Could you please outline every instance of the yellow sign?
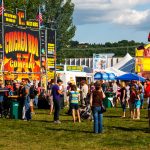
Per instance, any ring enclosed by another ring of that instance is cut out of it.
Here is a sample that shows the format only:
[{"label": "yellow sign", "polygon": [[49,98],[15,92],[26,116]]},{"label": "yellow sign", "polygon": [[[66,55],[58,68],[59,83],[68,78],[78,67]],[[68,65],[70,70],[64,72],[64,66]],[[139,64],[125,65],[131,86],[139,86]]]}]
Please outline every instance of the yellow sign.
[{"label": "yellow sign", "polygon": [[6,11],[4,13],[4,23],[6,23],[17,24],[17,15]]},{"label": "yellow sign", "polygon": [[54,58],[47,58],[48,68],[54,68],[55,64],[55,62]]},{"label": "yellow sign", "polygon": [[54,71],[47,71],[47,76],[48,80],[53,79],[54,79]]},{"label": "yellow sign", "polygon": [[49,43],[48,44],[48,54],[53,54],[55,49],[55,44]]},{"label": "yellow sign", "polygon": [[26,21],[26,26],[31,27],[38,28],[39,24],[38,21]]},{"label": "yellow sign", "polygon": [[83,70],[82,66],[67,66],[67,71],[82,71]]}]

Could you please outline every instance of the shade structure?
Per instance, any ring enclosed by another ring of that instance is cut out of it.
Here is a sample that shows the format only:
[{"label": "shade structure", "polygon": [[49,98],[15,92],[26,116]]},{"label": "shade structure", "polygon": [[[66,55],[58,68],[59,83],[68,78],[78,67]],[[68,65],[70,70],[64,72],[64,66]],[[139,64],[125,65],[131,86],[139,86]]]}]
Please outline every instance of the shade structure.
[{"label": "shade structure", "polygon": [[111,80],[115,80],[116,77],[114,73],[108,73],[108,79]]},{"label": "shade structure", "polygon": [[94,76],[94,79],[97,80],[108,80],[108,74],[106,73],[97,72]]},{"label": "shade structure", "polygon": [[131,80],[135,80],[144,82],[145,80],[146,79],[134,73],[128,73],[117,77],[116,76],[116,80],[122,80],[126,81]]},{"label": "shade structure", "polygon": [[94,75],[94,79],[97,80],[115,80],[116,77],[114,73],[106,73],[98,72]]}]

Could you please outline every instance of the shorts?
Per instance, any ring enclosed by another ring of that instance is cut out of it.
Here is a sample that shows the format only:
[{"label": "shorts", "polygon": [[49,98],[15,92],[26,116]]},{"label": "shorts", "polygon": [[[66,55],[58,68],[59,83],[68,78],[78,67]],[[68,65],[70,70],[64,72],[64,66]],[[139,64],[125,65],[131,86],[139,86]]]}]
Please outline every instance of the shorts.
[{"label": "shorts", "polygon": [[70,105],[71,109],[79,110],[77,109],[79,108],[78,104],[71,103]]},{"label": "shorts", "polygon": [[34,106],[33,103],[33,99],[30,99],[30,106]]},{"label": "shorts", "polygon": [[141,101],[139,100],[135,100],[135,108],[140,108],[141,106]]}]

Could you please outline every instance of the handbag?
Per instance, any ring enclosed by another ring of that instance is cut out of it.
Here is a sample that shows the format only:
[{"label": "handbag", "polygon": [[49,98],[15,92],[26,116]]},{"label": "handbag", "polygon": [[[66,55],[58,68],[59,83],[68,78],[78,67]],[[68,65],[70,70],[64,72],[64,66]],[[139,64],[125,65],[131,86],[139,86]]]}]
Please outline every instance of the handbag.
[{"label": "handbag", "polygon": [[106,112],[106,108],[103,104],[101,107],[101,111],[102,113]]}]

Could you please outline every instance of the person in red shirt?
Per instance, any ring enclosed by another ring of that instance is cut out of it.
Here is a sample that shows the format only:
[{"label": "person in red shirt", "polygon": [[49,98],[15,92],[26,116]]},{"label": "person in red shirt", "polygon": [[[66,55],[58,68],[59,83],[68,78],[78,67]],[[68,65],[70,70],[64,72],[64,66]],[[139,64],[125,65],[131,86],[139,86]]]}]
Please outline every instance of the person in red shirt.
[{"label": "person in red shirt", "polygon": [[147,80],[146,81],[145,94],[146,99],[147,97],[148,107],[148,113],[149,125],[150,128],[150,80],[149,79]]},{"label": "person in red shirt", "polygon": [[131,118],[135,119],[133,118],[135,118],[134,107],[136,96],[136,89],[133,85],[133,87],[131,87],[130,99],[129,100],[129,105]]}]

